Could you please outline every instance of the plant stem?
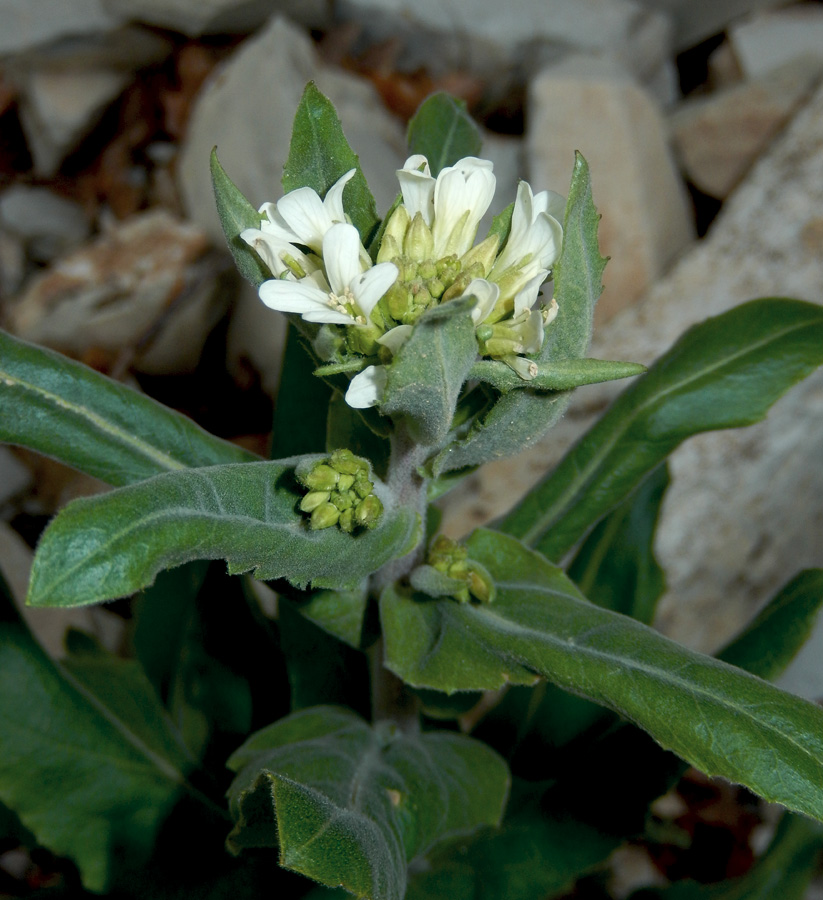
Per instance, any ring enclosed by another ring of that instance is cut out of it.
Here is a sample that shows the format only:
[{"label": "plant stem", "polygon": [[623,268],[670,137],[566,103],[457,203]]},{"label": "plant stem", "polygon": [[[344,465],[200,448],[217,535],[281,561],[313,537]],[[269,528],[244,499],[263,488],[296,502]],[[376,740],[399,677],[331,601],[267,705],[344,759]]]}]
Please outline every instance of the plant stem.
[{"label": "plant stem", "polygon": [[[416,510],[423,525],[426,519],[426,480],[416,471],[431,450],[416,443],[402,423],[397,423],[390,437],[391,449],[386,481],[398,503]],[[373,721],[392,720],[406,732],[419,731],[419,702],[402,681],[383,665],[384,645],[382,636],[370,650],[370,661]],[[386,587],[403,579],[423,560],[426,545],[422,539],[413,550],[402,558],[390,561],[373,575],[372,586],[374,595],[378,598]]]}]

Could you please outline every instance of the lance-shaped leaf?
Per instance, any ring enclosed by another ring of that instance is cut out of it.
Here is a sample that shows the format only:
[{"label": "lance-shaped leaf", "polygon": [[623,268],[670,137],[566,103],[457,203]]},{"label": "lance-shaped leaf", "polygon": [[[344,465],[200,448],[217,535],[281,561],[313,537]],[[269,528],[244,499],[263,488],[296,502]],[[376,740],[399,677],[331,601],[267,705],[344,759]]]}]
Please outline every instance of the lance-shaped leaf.
[{"label": "lance-shaped leaf", "polygon": [[778,897],[782,900],[804,900],[808,895],[809,884],[817,871],[823,840],[823,830],[819,824],[799,816],[785,814],[781,820],[771,844],[745,875],[716,884],[704,884],[693,881],[683,881],[664,889],[643,891],[633,897],[645,900],[773,900]]},{"label": "lance-shaped leaf", "polygon": [[231,574],[253,571],[257,579],[287,578],[292,584],[343,587],[357,583],[390,559],[406,554],[417,538],[418,526],[416,513],[398,506],[383,485],[374,486],[385,507],[379,526],[353,536],[333,527],[313,532],[297,507],[301,494],[294,479],[295,458],[280,461],[214,467],[168,474],[103,495],[71,502],[54,519],[44,533],[34,559],[28,602],[37,606],[77,606],[125,596],[150,585],[159,571],[197,559],[226,559]]},{"label": "lance-shaped leaf", "polygon": [[585,358],[542,363],[535,363],[536,373],[532,379],[523,379],[508,364],[495,360],[480,360],[471,369],[470,376],[490,384],[497,390],[504,394],[514,390],[528,388],[534,390],[557,391],[567,391],[579,386],[626,378],[641,374],[646,371],[646,367],[636,363]]},{"label": "lance-shaped leaf", "polygon": [[294,118],[289,154],[284,169],[282,181],[284,192],[290,192],[301,187],[311,187],[321,198],[337,180],[353,168],[358,171],[344,189],[343,199],[346,212],[359,232],[364,245],[368,246],[370,238],[378,226],[375,202],[360,167],[359,160],[346,139],[338,116],[331,102],[322,94],[314,83],[310,82],[305,89]]},{"label": "lance-shaped leaf", "polygon": [[628,495],[635,486],[685,438],[700,432],[748,425],[763,419],[771,404],[823,362],[823,307],[805,301],[772,298],[748,302],[688,330],[643,378],[627,389],[606,413],[565,456],[558,466],[498,526],[539,549],[551,559],[559,559],[606,513]]},{"label": "lance-shaped leaf", "polygon": [[116,660],[84,666],[80,678],[54,666],[17,616],[0,583],[0,800],[14,810],[43,846],[76,862],[87,889],[104,892],[119,858],[126,854],[137,864],[150,855],[159,826],[181,789],[186,786],[186,772],[190,765],[149,683],[137,672],[134,664]]},{"label": "lance-shaped leaf", "polygon": [[468,113],[464,102],[444,92],[438,92],[426,99],[420,106],[409,124],[407,139],[410,153],[424,155],[428,160],[432,175],[436,177],[442,169],[455,163],[460,159],[469,156],[478,156],[482,143],[479,129]]},{"label": "lance-shaped leaf", "polygon": [[341,886],[358,897],[374,900],[402,900],[405,893],[408,863],[443,838],[500,822],[508,789],[508,772],[502,760],[484,744],[454,733],[436,732],[413,736],[401,733],[388,722],[372,727],[350,711],[333,707],[314,707],[288,717],[252,736],[229,760],[229,766],[239,773],[228,794],[237,824],[227,843],[235,851],[250,847],[279,847],[281,865],[331,887]]},{"label": "lance-shaped leaf", "polygon": [[249,228],[260,229],[261,215],[245,197],[228,176],[219,161],[216,146],[210,155],[210,169],[218,216],[230,251],[240,274],[256,288],[265,280],[272,278],[272,274],[254,250],[244,241],[239,236],[241,232]]},{"label": "lance-shaped leaf", "polygon": [[[600,255],[597,240],[598,215],[593,203],[590,174],[585,159],[577,154],[565,213],[563,248],[554,272],[554,293],[559,306],[558,316],[548,328],[542,351],[536,359],[538,364],[557,363],[564,360],[580,359],[587,351],[590,341],[594,306],[602,290],[602,276],[605,260]],[[571,396],[566,391],[540,392],[527,388],[502,395],[486,414],[475,423],[465,438],[446,447],[434,460],[432,469],[435,475],[515,454],[532,445],[544,435],[566,409]]]},{"label": "lance-shaped leaf", "polygon": [[477,355],[475,328],[470,312],[475,302],[474,297],[464,297],[430,309],[422,316],[388,368],[388,378],[381,411],[392,416],[404,416],[413,439],[424,446],[439,446],[446,437],[451,426],[460,390]]},{"label": "lance-shaped leaf", "polygon": [[487,566],[498,586],[496,602],[478,607],[441,600],[424,601],[389,588],[380,601],[388,666],[410,684],[448,691],[498,688],[506,683],[530,683],[538,674],[615,711],[648,732],[659,743],[709,775],[721,775],[791,809],[823,819],[823,710],[740,670],[678,645],[634,620],[588,603],[560,570],[512,538],[490,531],[477,531],[468,542],[470,555]]},{"label": "lance-shaped leaf", "polygon": [[209,434],[183,415],[60,354],[19,340],[0,330],[0,440],[29,447],[113,485],[123,485],[169,471],[258,459],[246,450]]}]

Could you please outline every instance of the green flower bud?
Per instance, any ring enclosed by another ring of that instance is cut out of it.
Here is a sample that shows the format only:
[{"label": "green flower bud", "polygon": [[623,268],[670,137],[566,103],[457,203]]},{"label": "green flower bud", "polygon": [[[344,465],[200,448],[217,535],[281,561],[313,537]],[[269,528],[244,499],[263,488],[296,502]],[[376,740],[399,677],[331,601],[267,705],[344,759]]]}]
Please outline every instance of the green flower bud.
[{"label": "green flower bud", "polygon": [[383,511],[383,507],[382,503],[376,495],[370,494],[357,505],[354,514],[354,519],[356,524],[370,529],[375,527],[378,523]]},{"label": "green flower bud", "polygon": [[426,289],[434,299],[439,300],[442,296],[446,289],[446,287],[442,280],[436,277],[432,277],[425,282]]},{"label": "green flower bud", "polygon": [[461,264],[454,253],[452,255],[444,257],[437,261],[436,265],[437,275],[446,283],[451,283],[461,273]]},{"label": "green flower bud", "polygon": [[406,208],[401,204],[390,216],[385,229],[381,244],[381,250],[386,241],[393,241],[397,247],[397,251],[393,256],[399,256],[404,243],[405,237],[411,221],[411,218]]},{"label": "green flower bud", "polygon": [[411,308],[412,304],[412,297],[410,292],[405,285],[397,281],[391,287],[380,302],[385,302],[386,306],[391,317],[398,321],[402,321],[403,318]]},{"label": "green flower bud", "polygon": [[330,496],[330,492],[326,491],[312,491],[305,495],[302,499],[299,507],[303,512],[310,513],[314,511],[320,505],[329,501]]},{"label": "green flower bud", "polygon": [[425,280],[435,278],[437,275],[437,267],[435,261],[431,259],[427,259],[418,264],[418,273],[421,278]]},{"label": "green flower bud", "polygon": [[465,291],[473,277],[467,273],[459,275],[441,297],[441,304],[450,300],[461,296]]},{"label": "green flower bud", "polygon": [[338,482],[337,489],[342,492],[345,492],[350,490],[354,484],[355,480],[355,476],[351,474],[341,474]]},{"label": "green flower bud", "polygon": [[[357,457],[348,449],[338,449],[333,452],[329,461],[330,466],[336,471],[341,474],[356,476],[361,472],[367,472],[367,468],[362,461]],[[345,490],[348,488],[340,488]]]},{"label": "green flower bud", "polygon": [[487,604],[494,602],[496,595],[496,586],[488,571],[479,563],[469,560],[468,589],[475,598],[482,603]]},{"label": "green flower bud", "polygon": [[364,356],[371,356],[378,352],[380,346],[376,340],[384,333],[375,325],[370,324],[363,326],[351,326],[346,328],[346,342],[349,349],[352,353]]},{"label": "green flower bud", "polygon": [[480,264],[482,274],[475,277],[486,277],[490,272],[493,266],[499,246],[499,236],[495,234],[489,236],[483,241],[471,249],[462,257],[460,261],[464,269],[466,269],[476,264]]},{"label": "green flower bud", "polygon": [[414,260],[426,260],[430,257],[434,247],[434,242],[431,230],[424,220],[421,213],[417,212],[412,220],[411,224],[406,233],[404,244],[404,252]]},{"label": "green flower bud", "polygon": [[364,499],[372,493],[374,485],[371,481],[365,479],[356,481],[353,488],[354,492],[360,499]]},{"label": "green flower bud", "polygon": [[354,508],[350,508],[341,512],[338,524],[341,530],[347,533],[352,533],[356,525]]},{"label": "green flower bud", "polygon": [[340,512],[332,503],[328,502],[320,505],[311,513],[310,526],[313,530],[319,530],[334,526],[338,521],[340,516]]},{"label": "green flower bud", "polygon": [[326,464],[321,462],[316,464],[302,479],[304,486],[314,491],[330,491],[336,487],[339,477],[339,473]]},{"label": "green flower bud", "polygon": [[333,493],[331,496],[331,501],[338,510],[342,511],[353,508],[356,504],[357,498],[353,492],[347,491],[342,493],[338,491]]},{"label": "green flower bud", "polygon": [[401,255],[401,246],[392,234],[384,234],[376,259],[376,263],[392,261]]}]

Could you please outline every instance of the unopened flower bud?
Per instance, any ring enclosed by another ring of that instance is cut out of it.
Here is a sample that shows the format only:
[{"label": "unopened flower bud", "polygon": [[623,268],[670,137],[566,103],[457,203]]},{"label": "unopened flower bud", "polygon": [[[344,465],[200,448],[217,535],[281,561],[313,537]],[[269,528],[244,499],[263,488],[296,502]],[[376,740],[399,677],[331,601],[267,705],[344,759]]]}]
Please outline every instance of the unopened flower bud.
[{"label": "unopened flower bud", "polygon": [[412,220],[411,224],[406,233],[403,247],[405,254],[417,261],[429,259],[434,249],[434,241],[431,230],[424,220],[421,213],[417,212]]},{"label": "unopened flower bud", "polygon": [[[361,472],[368,471],[362,460],[355,456],[350,450],[344,448],[333,451],[329,463],[334,470],[341,474],[356,476]],[[340,488],[344,490],[347,488]]]},{"label": "unopened flower bud", "polygon": [[418,266],[418,273],[421,278],[425,280],[432,279],[437,276],[437,266],[434,260],[430,259],[425,259]]},{"label": "unopened flower bud", "polygon": [[353,488],[354,492],[359,498],[364,499],[372,493],[374,487],[372,482],[366,479],[355,481]]},{"label": "unopened flower bud", "polygon": [[388,239],[394,241],[397,247],[398,251],[395,255],[399,256],[404,243],[406,234],[411,221],[411,218],[406,207],[401,204],[391,215],[386,225],[383,237],[383,244]]},{"label": "unopened flower bud", "polygon": [[494,602],[496,595],[496,587],[490,573],[481,565],[474,561],[469,561],[468,585],[468,589],[472,596],[473,596],[482,603],[487,604]]},{"label": "unopened flower bud", "polygon": [[376,495],[370,494],[359,503],[356,508],[354,514],[354,520],[359,525],[370,529],[375,527],[378,523],[383,511],[383,507],[382,503]]},{"label": "unopened flower bud", "polygon": [[313,530],[321,530],[337,524],[340,516],[340,512],[332,503],[328,502],[320,505],[311,513],[310,526]]},{"label": "unopened flower bud", "polygon": [[324,463],[318,463],[307,474],[302,477],[302,481],[305,486],[314,491],[328,491],[335,488],[339,477],[339,473]]},{"label": "unopened flower bud", "polygon": [[357,498],[353,492],[349,491],[344,492],[336,491],[331,496],[331,501],[338,510],[342,511],[353,508],[356,504]]},{"label": "unopened flower bud", "polygon": [[432,277],[425,282],[425,286],[432,298],[439,300],[443,295],[446,289],[445,285],[441,279],[436,277]]},{"label": "unopened flower bud", "polygon": [[300,508],[302,512],[311,513],[320,505],[329,501],[330,496],[330,492],[326,491],[311,491],[303,497],[300,503]]},{"label": "unopened flower bud", "polygon": [[355,483],[355,476],[352,474],[341,474],[337,485],[337,489],[342,492],[349,491]]},{"label": "unopened flower bud", "polygon": [[480,273],[477,277],[481,277],[485,278],[490,272],[494,263],[499,245],[499,235],[489,235],[485,240],[467,252],[460,260],[463,269],[467,269],[471,266],[478,264],[481,266]]},{"label": "unopened flower bud", "polygon": [[399,282],[395,282],[380,302],[385,302],[386,306],[391,317],[398,321],[402,321],[412,307],[412,299],[411,294],[405,286]]},{"label": "unopened flower bud", "polygon": [[349,508],[341,512],[338,522],[338,525],[343,532],[350,533],[353,531],[356,526],[355,517],[355,512],[354,508]]},{"label": "unopened flower bud", "polygon": [[393,261],[401,255],[401,246],[394,237],[394,235],[384,234],[376,259],[377,263]]}]

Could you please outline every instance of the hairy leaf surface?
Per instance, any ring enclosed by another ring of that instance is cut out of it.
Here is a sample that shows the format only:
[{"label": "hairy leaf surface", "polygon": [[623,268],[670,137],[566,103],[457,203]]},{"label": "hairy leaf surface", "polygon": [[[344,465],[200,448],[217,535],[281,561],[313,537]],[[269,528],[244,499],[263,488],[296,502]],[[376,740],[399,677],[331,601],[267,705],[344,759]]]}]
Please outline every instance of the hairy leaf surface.
[{"label": "hairy leaf surface", "polygon": [[315,707],[290,716],[252,736],[229,760],[230,767],[239,773],[229,792],[236,827],[229,838],[229,848],[280,847],[280,864],[331,887],[340,886],[359,897],[375,900],[403,900],[409,862],[444,837],[499,823],[508,789],[508,772],[502,760],[482,743],[450,732],[434,732],[416,736],[404,735],[386,722],[373,728],[353,713],[337,707]]},{"label": "hairy leaf surface", "polygon": [[126,485],[164,472],[258,459],[254,454],[210,434],[183,415],[56,352],[31,345],[0,330],[0,440],[32,448],[113,485]]},{"label": "hairy leaf surface", "polygon": [[455,163],[460,159],[469,156],[477,156],[481,148],[482,141],[478,127],[467,112],[465,103],[444,92],[437,92],[423,102],[409,123],[408,134],[409,150],[411,154],[423,154],[428,160],[432,175],[436,177],[442,169]]},{"label": "hairy leaf surface", "polygon": [[161,476],[97,497],[77,500],[66,506],[48,526],[37,548],[27,602],[37,606],[77,606],[125,596],[150,585],[159,571],[197,559],[226,559],[231,574],[253,571],[259,579],[285,578],[299,586],[345,587],[355,584],[389,560],[407,553],[417,537],[418,523],[416,513],[396,505],[384,487],[376,486],[386,509],[377,528],[351,536],[334,527],[312,532],[297,506],[303,492],[297,488],[293,473],[297,458],[286,460],[188,470]]},{"label": "hairy leaf surface", "polygon": [[818,305],[790,299],[762,299],[749,302],[691,328],[654,365],[646,375],[626,390],[606,413],[565,456],[558,466],[497,526],[541,550],[549,559],[560,559],[595,522],[627,496],[636,485],[684,439],[699,432],[749,425],[761,420],[779,397],[823,362],[823,308]]},{"label": "hairy leaf surface", "polygon": [[479,530],[468,541],[469,554],[487,567],[498,585],[496,602],[481,606],[407,596],[389,588],[380,601],[388,666],[410,684],[448,691],[498,688],[506,683],[530,683],[537,674],[609,708],[650,733],[657,742],[709,775],[720,775],[799,812],[823,819],[823,710],[731,666],[681,647],[636,621],[588,603],[560,570],[515,540],[494,532]]}]

